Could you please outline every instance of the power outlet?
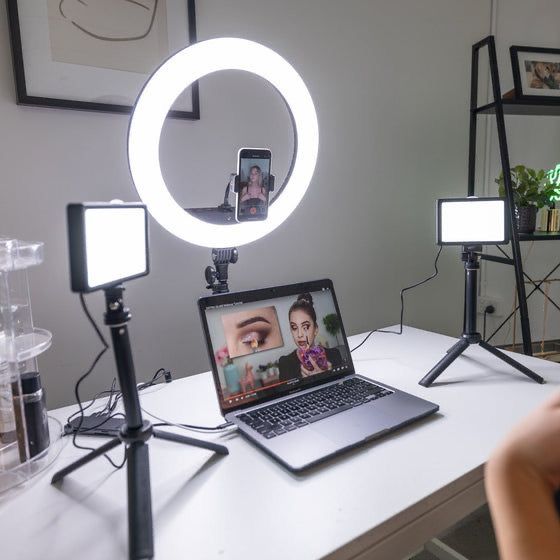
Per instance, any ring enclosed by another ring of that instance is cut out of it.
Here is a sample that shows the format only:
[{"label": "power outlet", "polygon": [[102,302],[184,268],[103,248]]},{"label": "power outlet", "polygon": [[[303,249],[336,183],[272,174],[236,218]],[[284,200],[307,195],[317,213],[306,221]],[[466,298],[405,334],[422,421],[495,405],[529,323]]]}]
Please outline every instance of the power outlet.
[{"label": "power outlet", "polygon": [[479,296],[477,303],[477,310],[478,314],[483,315],[486,307],[492,305],[495,309],[494,313],[487,315],[494,317],[499,317],[503,316],[503,302],[500,298],[492,296]]}]

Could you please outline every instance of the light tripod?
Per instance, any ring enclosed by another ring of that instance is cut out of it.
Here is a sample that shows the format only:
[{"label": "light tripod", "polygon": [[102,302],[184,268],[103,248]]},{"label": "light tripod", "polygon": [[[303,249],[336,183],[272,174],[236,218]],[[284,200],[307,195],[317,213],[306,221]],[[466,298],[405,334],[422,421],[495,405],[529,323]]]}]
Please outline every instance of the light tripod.
[{"label": "light tripod", "polygon": [[131,316],[123,301],[124,286],[118,285],[104,289],[106,303],[105,324],[110,327],[118,376],[125,412],[125,421],[118,436],[53,475],[51,484],[57,483],[70,473],[121,444],[126,445],[128,500],[129,557],[134,560],[148,559],[154,557],[153,532],[148,445],[147,441],[153,436],[158,438],[207,449],[222,455],[228,455],[228,450],[225,446],[163,431],[154,429],[149,421],[143,419],[140,404],[127,326]]},{"label": "light tripod", "polygon": [[428,388],[441,374],[451,364],[471,345],[477,344],[533,380],[539,383],[545,383],[543,378],[509,356],[486,342],[477,330],[477,276],[480,266],[479,261],[482,245],[464,245],[461,258],[464,263],[465,273],[465,291],[463,333],[462,337],[449,349],[444,357],[420,380],[419,384]]}]

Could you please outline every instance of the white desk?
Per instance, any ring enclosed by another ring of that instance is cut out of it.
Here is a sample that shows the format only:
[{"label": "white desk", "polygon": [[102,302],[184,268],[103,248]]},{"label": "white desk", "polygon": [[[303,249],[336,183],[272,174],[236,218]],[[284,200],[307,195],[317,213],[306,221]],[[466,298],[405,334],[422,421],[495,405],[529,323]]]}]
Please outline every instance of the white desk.
[{"label": "white desk", "polygon": [[[338,559],[400,559],[420,547],[424,542],[484,503],[482,467],[492,449],[516,421],[554,392],[560,383],[560,365],[522,356],[515,357],[547,379],[545,386],[534,383],[478,347],[472,347],[427,390],[417,382],[439,359],[454,339],[406,327],[403,336],[376,334],[353,355],[358,372],[441,404],[440,414],[336,459],[301,476],[291,475],[238,434],[227,439],[230,456],[215,458],[211,452],[151,439],[150,450],[156,557],[162,559],[265,559],[292,560],[321,558]],[[0,555],[2,559],[111,559],[126,558],[127,542],[125,469],[115,472],[105,459],[99,459],[69,476],[58,490],[49,484],[52,473],[81,455],[68,441],[56,463],[25,489],[0,501]],[[210,373],[176,381],[140,398],[144,408],[173,421],[215,425],[221,422]],[[65,419],[71,408],[53,411],[58,418]],[[118,449],[111,455],[120,459],[123,450]],[[106,440],[89,438],[95,446]],[[350,342],[355,344],[363,338],[357,335]]]}]

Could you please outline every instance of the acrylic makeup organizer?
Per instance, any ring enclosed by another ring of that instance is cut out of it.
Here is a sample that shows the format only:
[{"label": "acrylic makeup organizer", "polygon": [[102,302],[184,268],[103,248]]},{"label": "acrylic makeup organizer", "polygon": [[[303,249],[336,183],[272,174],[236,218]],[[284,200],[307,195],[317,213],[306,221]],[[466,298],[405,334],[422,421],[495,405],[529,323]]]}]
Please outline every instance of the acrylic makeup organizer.
[{"label": "acrylic makeup organizer", "polygon": [[26,397],[22,390],[22,375],[38,371],[37,357],[50,347],[52,336],[49,331],[33,327],[33,323],[27,271],[29,267],[41,264],[43,260],[43,243],[29,243],[7,238],[0,238],[0,494],[24,483],[47,467],[58,454],[61,446],[61,424],[54,419],[48,417],[48,425],[50,444],[42,451],[34,453],[30,446],[24,404]]}]

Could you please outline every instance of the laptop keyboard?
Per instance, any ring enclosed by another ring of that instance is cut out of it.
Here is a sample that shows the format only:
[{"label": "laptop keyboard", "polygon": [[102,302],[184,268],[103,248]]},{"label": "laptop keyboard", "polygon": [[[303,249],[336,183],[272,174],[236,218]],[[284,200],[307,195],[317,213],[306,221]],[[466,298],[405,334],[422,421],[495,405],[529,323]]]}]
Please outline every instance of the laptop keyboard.
[{"label": "laptop keyboard", "polygon": [[343,411],[392,394],[392,392],[371,382],[365,381],[354,376],[340,384],[336,384],[247,413],[242,414],[236,417],[268,439],[284,434]]}]

